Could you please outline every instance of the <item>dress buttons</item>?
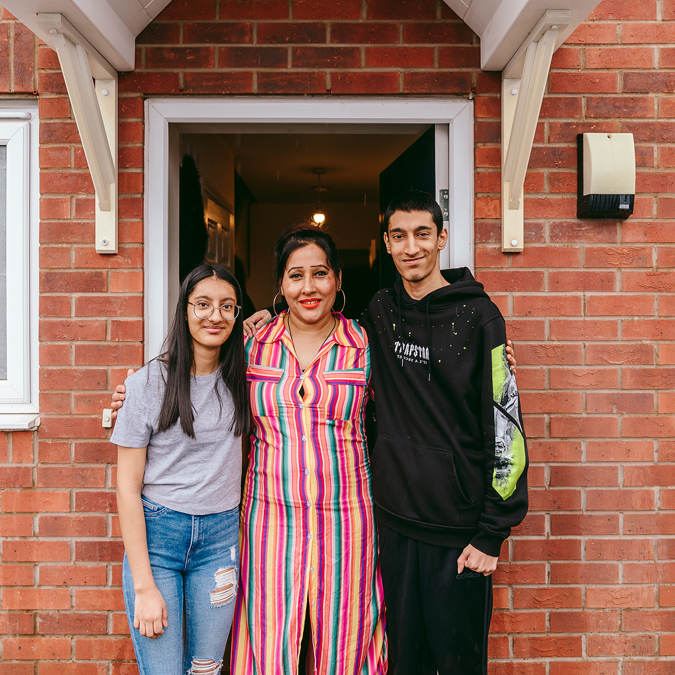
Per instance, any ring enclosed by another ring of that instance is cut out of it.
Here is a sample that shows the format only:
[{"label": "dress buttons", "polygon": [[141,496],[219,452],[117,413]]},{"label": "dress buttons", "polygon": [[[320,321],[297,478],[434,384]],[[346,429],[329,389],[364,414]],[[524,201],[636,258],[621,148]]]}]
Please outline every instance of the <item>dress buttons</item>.
[{"label": "dress buttons", "polygon": [[310,572],[314,572],[314,567],[310,567]]},{"label": "dress buttons", "polygon": [[307,539],[310,540],[308,539],[312,539],[312,535],[311,533],[307,535]]},{"label": "dress buttons", "polygon": [[307,501],[309,502],[306,502],[306,507],[309,507],[307,508],[311,507],[311,502]]},{"label": "dress buttons", "polygon": [[309,475],[310,471],[307,469],[305,469],[304,472],[305,475]]},{"label": "dress buttons", "polygon": [[302,441],[306,441],[307,439],[307,437],[303,435],[302,438],[301,436]]}]

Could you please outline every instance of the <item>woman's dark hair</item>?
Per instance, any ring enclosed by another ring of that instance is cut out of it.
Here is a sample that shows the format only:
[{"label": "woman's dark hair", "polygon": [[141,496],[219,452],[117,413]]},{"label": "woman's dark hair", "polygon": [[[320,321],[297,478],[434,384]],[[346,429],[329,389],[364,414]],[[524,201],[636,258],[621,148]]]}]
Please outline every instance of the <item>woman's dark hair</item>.
[{"label": "woman's dark hair", "polygon": [[388,229],[390,217],[397,211],[401,211],[409,213],[413,211],[427,211],[432,217],[432,219],[436,226],[438,235],[440,235],[443,229],[443,214],[439,205],[429,193],[417,190],[413,190],[400,193],[391,202],[386,209],[383,221],[383,231],[388,233]]},{"label": "woman's dark hair", "polygon": [[[194,439],[194,413],[190,395],[191,375],[194,359],[193,342],[186,317],[188,299],[199,281],[213,277],[226,281],[235,289],[237,306],[242,304],[242,297],[239,285],[232,273],[220,265],[202,264],[191,271],[182,283],[173,323],[164,343],[162,356],[158,357],[166,366],[166,380],[163,400],[158,423],[158,431],[166,431],[179,420],[183,431],[188,436]],[[230,335],[221,347],[219,373],[233,398],[234,415],[230,429],[238,436],[248,432],[250,428],[250,416],[244,362],[243,313],[239,311]],[[215,392],[222,406],[216,382]]]},{"label": "woman's dark hair", "polygon": [[341,265],[336,245],[331,236],[324,230],[314,225],[303,223],[288,229],[280,236],[276,243],[274,253],[276,266],[275,271],[277,289],[280,286],[289,257],[296,250],[310,244],[314,244],[324,251],[330,268],[338,278],[341,271]]}]

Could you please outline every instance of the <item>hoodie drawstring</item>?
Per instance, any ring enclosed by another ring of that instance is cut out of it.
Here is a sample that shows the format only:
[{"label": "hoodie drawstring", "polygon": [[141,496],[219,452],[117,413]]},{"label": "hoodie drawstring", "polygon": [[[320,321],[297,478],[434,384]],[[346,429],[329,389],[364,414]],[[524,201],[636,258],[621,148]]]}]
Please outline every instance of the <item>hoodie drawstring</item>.
[{"label": "hoodie drawstring", "polygon": [[[399,341],[402,341],[402,297],[401,288],[399,284],[397,291],[398,293],[398,311],[399,315],[398,320],[399,329],[398,333]],[[405,359],[401,358],[401,365],[403,369],[404,364],[404,360]]]}]

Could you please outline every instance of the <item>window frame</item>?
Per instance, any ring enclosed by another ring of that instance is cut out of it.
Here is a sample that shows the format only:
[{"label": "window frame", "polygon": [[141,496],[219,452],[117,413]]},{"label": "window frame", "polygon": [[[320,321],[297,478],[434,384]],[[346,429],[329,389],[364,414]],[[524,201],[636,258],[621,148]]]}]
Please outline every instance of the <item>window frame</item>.
[{"label": "window frame", "polygon": [[7,146],[6,196],[6,252],[7,380],[0,380],[0,430],[34,430],[39,426],[38,387],[39,383],[38,360],[38,311],[39,303],[38,264],[39,218],[38,106],[36,101],[17,101],[3,100],[0,104],[0,144]]}]

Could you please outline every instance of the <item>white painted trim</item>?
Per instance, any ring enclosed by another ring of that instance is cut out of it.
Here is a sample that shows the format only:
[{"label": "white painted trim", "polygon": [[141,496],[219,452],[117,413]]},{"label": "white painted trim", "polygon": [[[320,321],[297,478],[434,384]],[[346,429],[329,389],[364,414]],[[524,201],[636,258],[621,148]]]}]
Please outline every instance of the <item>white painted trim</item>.
[{"label": "white painted trim", "polygon": [[448,245],[450,253],[449,265],[453,268],[465,266],[473,271],[474,267],[474,121],[473,101],[468,103],[449,123],[449,191],[450,195],[449,204],[450,220]]},{"label": "white painted trim", "polygon": [[517,253],[524,251],[524,184],[540,111],[548,79],[550,66],[560,28],[570,21],[570,11],[548,11],[543,14],[539,22],[502,73],[502,115],[501,119],[502,139],[502,190],[501,194],[502,210],[502,252]]},{"label": "white painted trim", "polygon": [[170,200],[175,199],[169,188],[170,125],[221,124],[316,124],[319,120],[323,125],[342,124],[449,124],[448,167],[450,198],[450,242],[449,265],[454,266],[466,265],[473,268],[474,208],[473,175],[473,102],[463,98],[297,98],[158,98],[145,100],[145,200],[144,207],[145,229],[145,359],[157,356],[167,330],[172,309],[167,294],[168,281],[175,265],[175,253],[170,255],[173,246],[169,239],[168,224],[173,210]]},{"label": "white painted trim", "polygon": [[[435,199],[442,207],[441,200],[441,190],[449,190],[449,157],[451,153],[449,151],[449,124],[437,124],[435,127],[435,182],[436,190]],[[441,269],[446,269],[452,266],[450,263],[450,250],[451,242],[448,240],[445,247],[439,254],[439,260]],[[449,220],[444,220],[444,227],[450,230]]]},{"label": "white painted trim", "polygon": [[34,431],[39,427],[41,420],[39,416],[35,413],[19,413],[15,414],[7,413],[0,413],[0,430],[5,431]]},{"label": "white painted trim", "polygon": [[38,14],[38,20],[41,26],[50,33],[59,61],[95,191],[95,251],[101,254],[116,254],[118,250],[118,172],[117,167],[118,145],[118,98],[117,73],[70,23],[60,13],[50,14]]},{"label": "white painted trim", "polygon": [[117,72],[81,33],[60,13],[37,13],[37,20],[38,26],[50,35],[51,41],[47,43],[57,50],[56,36],[62,36],[69,40],[72,44],[81,46],[86,53],[92,76],[97,79],[112,79],[117,77]]},{"label": "white painted trim", "polygon": [[25,403],[30,401],[30,374],[29,315],[25,309],[29,307],[29,215],[30,179],[29,171],[30,137],[30,123],[25,121],[2,121],[0,125],[0,143],[6,145],[7,161],[6,184],[5,256],[6,282],[7,378],[0,381],[0,401],[7,403]]},{"label": "white painted trim", "polygon": [[501,71],[511,61],[528,34],[536,24],[542,14],[548,10],[567,10],[572,20],[561,28],[556,41],[556,50],[589,15],[599,3],[599,0],[445,0],[446,4],[451,7],[480,38],[481,68],[488,71]]},{"label": "white painted trim", "polygon": [[32,116],[30,113],[21,111],[0,111],[0,119],[13,119],[30,120]]},{"label": "white painted trim", "polygon": [[99,207],[106,211],[110,210],[110,186],[115,180],[115,167],[107,137],[101,110],[97,98],[93,79],[84,47],[71,41],[62,34],[56,34],[53,38],[71,104],[94,186]]},{"label": "white painted trim", "polygon": [[94,80],[96,98],[103,122],[105,147],[108,149],[112,163],[113,179],[109,186],[109,192],[108,196],[109,208],[104,209],[100,198],[95,199],[95,249],[98,254],[116,254],[118,250],[118,112],[118,87],[117,78],[111,79],[98,79]]},{"label": "white painted trim", "polygon": [[167,292],[169,275],[169,238],[168,234],[169,212],[169,182],[168,178],[169,136],[169,121],[150,101],[145,100],[145,182],[144,217],[144,306],[145,350],[146,360],[156,356],[159,352],[169,324],[169,301]]},{"label": "white painted trim", "polygon": [[79,0],[3,0],[3,5],[27,27],[38,35],[48,46],[53,47],[52,36],[49,31],[49,27],[38,21],[38,14],[58,13],[68,18],[70,23],[104,59],[118,71],[130,71],[134,70],[135,38],[157,15],[171,0]]},{"label": "white painted trim", "polygon": [[7,379],[0,382],[0,429],[35,429],[39,423],[38,410],[38,320],[39,290],[38,263],[39,219],[38,107],[37,101],[1,101],[0,108],[7,116],[0,120],[0,142],[7,145],[6,263],[7,283],[7,347],[8,351]]},{"label": "white painted trim", "polygon": [[301,123],[306,122],[328,124],[346,123],[350,124],[369,123],[427,124],[448,123],[466,107],[472,103],[464,98],[350,98],[346,97],[314,98],[250,98],[200,98],[183,97],[179,98],[160,98],[148,99],[150,105],[169,123]]}]

